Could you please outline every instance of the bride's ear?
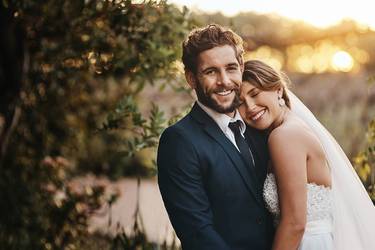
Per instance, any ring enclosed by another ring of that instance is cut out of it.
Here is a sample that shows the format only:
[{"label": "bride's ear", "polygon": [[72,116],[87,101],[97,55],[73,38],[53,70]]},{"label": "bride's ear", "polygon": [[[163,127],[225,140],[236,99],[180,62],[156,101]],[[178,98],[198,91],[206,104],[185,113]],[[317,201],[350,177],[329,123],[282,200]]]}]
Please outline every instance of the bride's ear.
[{"label": "bride's ear", "polygon": [[191,88],[194,89],[196,88],[196,78],[195,76],[191,71],[187,70],[185,72],[185,76],[186,80]]},{"label": "bride's ear", "polygon": [[280,99],[282,97],[284,92],[284,88],[280,86],[277,90],[277,94]]}]

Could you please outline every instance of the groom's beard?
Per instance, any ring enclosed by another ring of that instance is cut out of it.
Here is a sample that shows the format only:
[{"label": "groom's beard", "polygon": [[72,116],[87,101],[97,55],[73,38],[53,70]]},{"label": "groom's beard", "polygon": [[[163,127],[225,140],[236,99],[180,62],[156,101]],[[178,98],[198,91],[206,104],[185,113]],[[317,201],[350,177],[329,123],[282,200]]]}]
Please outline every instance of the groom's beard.
[{"label": "groom's beard", "polygon": [[219,113],[229,113],[233,112],[239,107],[241,103],[240,98],[240,89],[238,88],[232,90],[235,92],[235,96],[232,102],[229,106],[226,107],[217,102],[212,96],[214,93],[214,91],[222,90],[221,89],[209,90],[206,92],[202,87],[199,81],[195,89],[198,100],[203,104]]}]

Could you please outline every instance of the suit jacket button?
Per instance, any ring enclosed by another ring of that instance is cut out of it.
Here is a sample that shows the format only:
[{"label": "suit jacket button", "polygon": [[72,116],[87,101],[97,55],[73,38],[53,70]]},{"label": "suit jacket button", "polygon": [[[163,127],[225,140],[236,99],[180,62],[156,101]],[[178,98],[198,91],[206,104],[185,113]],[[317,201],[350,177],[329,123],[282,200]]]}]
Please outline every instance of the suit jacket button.
[{"label": "suit jacket button", "polygon": [[262,224],[262,220],[259,216],[256,220],[256,223],[260,225]]}]

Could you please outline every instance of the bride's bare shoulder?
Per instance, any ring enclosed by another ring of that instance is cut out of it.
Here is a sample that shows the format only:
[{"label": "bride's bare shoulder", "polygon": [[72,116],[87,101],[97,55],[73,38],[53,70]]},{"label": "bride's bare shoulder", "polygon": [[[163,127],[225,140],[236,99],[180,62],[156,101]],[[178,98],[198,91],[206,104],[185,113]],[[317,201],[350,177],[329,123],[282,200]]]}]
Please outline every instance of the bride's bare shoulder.
[{"label": "bride's bare shoulder", "polygon": [[302,147],[308,143],[311,139],[311,136],[309,130],[303,122],[296,117],[292,116],[287,120],[280,125],[271,131],[268,138],[268,144],[271,146],[278,146],[282,145],[288,147],[289,149],[292,147]]}]

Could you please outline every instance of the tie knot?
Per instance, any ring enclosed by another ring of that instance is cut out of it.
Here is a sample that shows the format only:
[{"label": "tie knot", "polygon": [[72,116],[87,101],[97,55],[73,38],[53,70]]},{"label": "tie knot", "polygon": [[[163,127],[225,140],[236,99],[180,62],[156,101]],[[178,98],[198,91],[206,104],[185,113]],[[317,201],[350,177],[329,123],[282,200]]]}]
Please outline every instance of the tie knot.
[{"label": "tie knot", "polygon": [[230,122],[228,125],[229,128],[235,133],[240,132],[240,128],[241,122],[242,121],[238,120],[234,122]]}]

